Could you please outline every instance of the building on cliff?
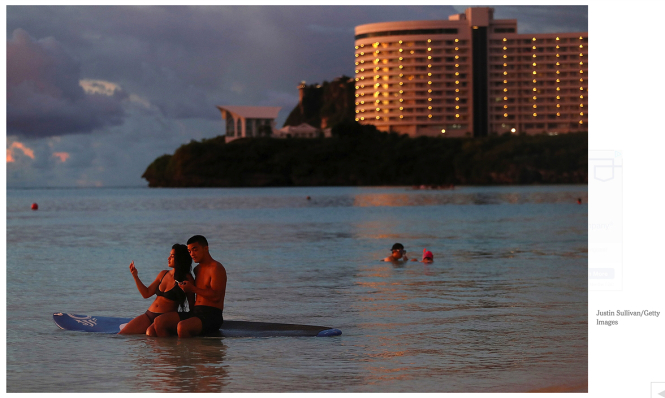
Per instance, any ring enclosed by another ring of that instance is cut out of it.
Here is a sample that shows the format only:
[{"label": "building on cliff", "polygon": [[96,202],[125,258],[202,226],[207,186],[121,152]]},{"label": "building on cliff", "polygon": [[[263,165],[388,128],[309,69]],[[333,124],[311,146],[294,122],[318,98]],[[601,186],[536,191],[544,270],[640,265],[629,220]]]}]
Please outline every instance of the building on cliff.
[{"label": "building on cliff", "polygon": [[252,137],[271,136],[275,127],[275,120],[281,108],[277,107],[234,106],[217,106],[226,122],[226,131],[225,142],[229,142],[239,138]]},{"label": "building on cliff", "polygon": [[327,128],[322,130],[315,127],[307,123],[303,123],[297,126],[293,126],[287,125],[280,129],[274,131],[273,135],[271,135],[275,138],[327,138],[331,137],[331,128]]},{"label": "building on cliff", "polygon": [[533,34],[517,34],[517,19],[493,20],[493,8],[467,8],[465,13],[450,16],[448,20],[390,22],[361,25],[355,28],[355,120],[362,124],[373,124],[381,131],[391,131],[414,136],[482,136],[507,133],[548,134],[588,131],[588,32]]}]

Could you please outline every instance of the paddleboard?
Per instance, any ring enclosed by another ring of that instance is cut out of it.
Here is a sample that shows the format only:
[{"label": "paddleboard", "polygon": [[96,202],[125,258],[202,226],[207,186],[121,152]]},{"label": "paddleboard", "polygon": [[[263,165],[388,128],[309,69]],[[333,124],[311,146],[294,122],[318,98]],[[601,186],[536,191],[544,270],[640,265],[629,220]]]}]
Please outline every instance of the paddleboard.
[{"label": "paddleboard", "polygon": [[[285,336],[302,336],[325,337],[338,336],[342,334],[341,330],[333,328],[321,326],[290,324],[255,322],[246,321],[224,320],[223,324],[218,332],[209,334],[203,337],[262,337]],[[94,316],[63,313],[53,313],[53,320],[60,329],[74,331],[98,333],[117,334],[132,318],[114,317]]]}]

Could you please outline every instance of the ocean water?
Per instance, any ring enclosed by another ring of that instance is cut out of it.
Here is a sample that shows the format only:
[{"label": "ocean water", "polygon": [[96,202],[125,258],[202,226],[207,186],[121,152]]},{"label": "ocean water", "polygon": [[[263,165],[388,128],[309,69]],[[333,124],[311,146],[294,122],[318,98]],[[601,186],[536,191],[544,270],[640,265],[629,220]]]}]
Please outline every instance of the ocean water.
[{"label": "ocean water", "polygon": [[[453,190],[414,190],[408,187],[372,188],[345,187],[216,189],[7,189],[7,297],[6,384],[8,392],[521,392],[549,389],[586,389],[588,354],[587,315],[587,186],[459,187]],[[195,233],[207,236],[212,257],[226,265],[228,279],[224,319],[321,325],[342,329],[343,336],[328,338],[297,337],[189,339],[104,335],[59,330],[52,320],[53,312],[132,317],[144,313],[153,299],[142,299],[127,267],[133,260],[147,285],[166,267],[171,244],[184,242]],[[400,265],[383,262],[394,242],[403,243],[410,257],[421,258],[423,247],[434,252],[435,263],[410,262]],[[38,212],[29,209],[33,202],[40,204]]]}]

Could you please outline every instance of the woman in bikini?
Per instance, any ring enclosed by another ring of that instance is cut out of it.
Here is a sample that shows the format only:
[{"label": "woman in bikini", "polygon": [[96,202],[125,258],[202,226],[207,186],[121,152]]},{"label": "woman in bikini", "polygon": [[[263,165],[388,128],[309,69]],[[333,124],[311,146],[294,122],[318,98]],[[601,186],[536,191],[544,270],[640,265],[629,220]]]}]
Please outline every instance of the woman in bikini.
[{"label": "woman in bikini", "polygon": [[192,308],[194,301],[194,294],[187,294],[179,287],[178,282],[187,281],[194,282],[191,272],[192,259],[186,246],[181,244],[174,244],[167,262],[171,270],[162,270],[148,288],[142,283],[138,276],[138,272],[132,261],[129,267],[138,289],[144,298],[148,298],[156,294],[156,298],[147,311],[126,324],[119,334],[142,334],[155,335],[149,331],[155,318],[164,313],[180,310],[184,311],[186,301]]}]

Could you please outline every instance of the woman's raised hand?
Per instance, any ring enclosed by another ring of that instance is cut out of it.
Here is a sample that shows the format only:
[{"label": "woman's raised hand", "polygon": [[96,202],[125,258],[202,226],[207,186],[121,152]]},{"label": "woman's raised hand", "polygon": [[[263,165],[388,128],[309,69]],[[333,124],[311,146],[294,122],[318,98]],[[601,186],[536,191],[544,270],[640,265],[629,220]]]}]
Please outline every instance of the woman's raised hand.
[{"label": "woman's raised hand", "polygon": [[134,266],[134,262],[132,261],[129,266],[129,269],[131,273],[134,277],[136,277],[138,276],[138,272],[136,267]]}]

